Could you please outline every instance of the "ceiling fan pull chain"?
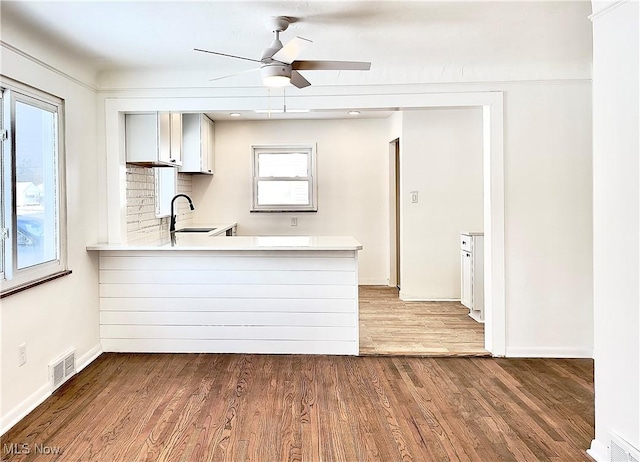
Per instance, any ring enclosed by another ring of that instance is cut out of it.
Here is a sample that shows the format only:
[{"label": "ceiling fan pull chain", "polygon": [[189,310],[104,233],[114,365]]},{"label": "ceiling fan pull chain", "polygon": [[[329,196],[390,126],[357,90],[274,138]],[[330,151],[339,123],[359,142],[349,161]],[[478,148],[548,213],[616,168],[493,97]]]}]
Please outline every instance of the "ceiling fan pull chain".
[{"label": "ceiling fan pull chain", "polygon": [[286,105],[286,87],[283,87],[283,113],[285,113],[287,112]]}]

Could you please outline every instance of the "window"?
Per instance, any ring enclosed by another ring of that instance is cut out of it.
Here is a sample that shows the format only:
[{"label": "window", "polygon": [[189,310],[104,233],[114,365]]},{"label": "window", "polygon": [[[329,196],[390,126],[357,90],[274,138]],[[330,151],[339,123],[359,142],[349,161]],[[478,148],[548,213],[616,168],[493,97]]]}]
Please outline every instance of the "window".
[{"label": "window", "polygon": [[170,206],[172,199],[176,194],[177,190],[177,168],[165,167],[156,167],[158,168],[153,168],[155,181],[155,211],[157,219],[158,218],[170,217]]},{"label": "window", "polygon": [[253,145],[252,150],[253,172],[253,190],[252,211],[280,212],[293,211],[317,211],[317,190],[315,172],[315,149],[314,145],[258,146]]},{"label": "window", "polygon": [[1,292],[5,294],[66,272],[66,245],[63,144],[62,139],[62,101],[50,95],[3,78],[0,82],[0,95],[2,110],[2,132],[0,193],[2,201],[1,236],[0,242]]}]

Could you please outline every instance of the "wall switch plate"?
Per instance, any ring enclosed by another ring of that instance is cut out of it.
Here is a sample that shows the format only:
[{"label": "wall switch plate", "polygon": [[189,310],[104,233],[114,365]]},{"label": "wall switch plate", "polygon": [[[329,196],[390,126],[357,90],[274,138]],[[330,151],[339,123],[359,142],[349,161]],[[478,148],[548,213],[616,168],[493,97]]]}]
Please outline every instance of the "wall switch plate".
[{"label": "wall switch plate", "polygon": [[418,191],[411,191],[410,193],[410,197],[411,203],[417,203],[419,202],[419,198]]},{"label": "wall switch plate", "polygon": [[292,227],[296,227],[298,223],[297,218],[298,217],[291,217],[291,225]]},{"label": "wall switch plate", "polygon": [[26,364],[27,360],[26,355],[26,343],[23,343],[18,346],[18,366],[22,366],[22,365]]}]

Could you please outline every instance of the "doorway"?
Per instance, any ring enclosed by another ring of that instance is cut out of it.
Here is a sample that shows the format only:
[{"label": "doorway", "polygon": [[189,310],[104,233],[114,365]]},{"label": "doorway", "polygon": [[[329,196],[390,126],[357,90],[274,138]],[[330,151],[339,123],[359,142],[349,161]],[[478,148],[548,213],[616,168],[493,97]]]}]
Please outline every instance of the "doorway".
[{"label": "doorway", "polygon": [[389,163],[390,167],[389,171],[390,195],[389,201],[390,207],[390,248],[391,252],[390,259],[390,271],[389,286],[395,287],[399,290],[401,285],[400,272],[400,258],[401,254],[400,249],[400,201],[401,197],[400,188],[400,139],[397,138],[389,143]]},{"label": "doorway", "polygon": [[430,110],[406,111],[402,119],[403,127],[402,148],[398,137],[388,142],[389,216],[389,290],[362,291],[361,331],[369,336],[361,343],[362,354],[401,354],[486,355],[484,325],[469,317],[469,309],[460,304],[460,231],[482,232],[484,227],[484,113],[480,108],[435,108]]}]

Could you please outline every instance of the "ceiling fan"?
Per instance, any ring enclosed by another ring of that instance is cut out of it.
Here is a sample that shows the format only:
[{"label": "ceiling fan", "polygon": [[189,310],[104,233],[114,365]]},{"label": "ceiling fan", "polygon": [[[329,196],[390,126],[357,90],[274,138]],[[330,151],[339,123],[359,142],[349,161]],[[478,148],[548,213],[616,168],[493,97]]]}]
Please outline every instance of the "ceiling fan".
[{"label": "ceiling fan", "polygon": [[303,88],[312,84],[297,71],[312,70],[370,70],[371,62],[299,60],[295,59],[313,42],[300,37],[296,37],[283,46],[279,37],[280,33],[286,30],[293,19],[285,16],[277,16],[268,19],[267,26],[275,35],[274,39],[270,46],[263,51],[260,60],[238,56],[202,49],[193,49],[196,51],[259,63],[261,67],[238,73],[216,78],[211,80],[218,80],[245,73],[260,70],[264,85],[271,87],[283,87],[290,83],[298,88]]}]

